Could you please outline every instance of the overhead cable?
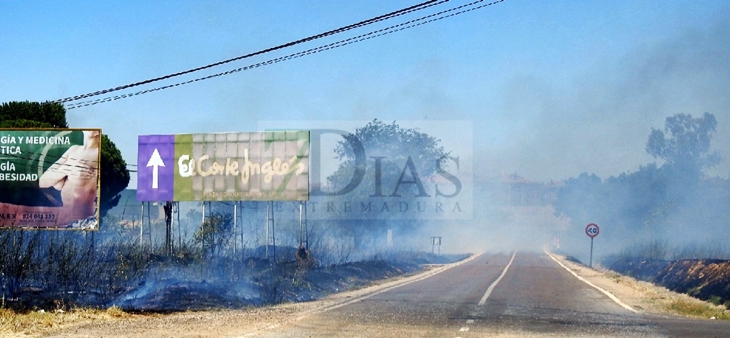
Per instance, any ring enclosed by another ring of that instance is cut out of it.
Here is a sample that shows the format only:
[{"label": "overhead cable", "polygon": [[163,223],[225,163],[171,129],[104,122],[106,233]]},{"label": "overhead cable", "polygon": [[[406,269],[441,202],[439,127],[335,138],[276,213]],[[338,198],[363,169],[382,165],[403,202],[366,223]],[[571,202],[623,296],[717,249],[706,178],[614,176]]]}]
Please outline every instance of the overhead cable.
[{"label": "overhead cable", "polygon": [[393,33],[452,17],[503,2],[505,0],[499,0],[483,4],[484,0],[478,0],[473,2],[456,7],[423,17],[353,37],[288,55],[234,69],[227,71],[172,84],[145,90],[86,101],[66,104],[67,110],[94,105],[101,103],[108,102],[158,91],[192,83],[235,73],[274,64],[333,49]]},{"label": "overhead cable", "polygon": [[337,34],[368,25],[400,16],[417,11],[449,1],[450,0],[430,0],[419,4],[395,11],[353,24],[301,39],[233,58],[180,72],[116,87],[75,96],[59,99],[54,102],[64,103],[109,93],[159,81],[183,75],[214,67],[274,51]]}]

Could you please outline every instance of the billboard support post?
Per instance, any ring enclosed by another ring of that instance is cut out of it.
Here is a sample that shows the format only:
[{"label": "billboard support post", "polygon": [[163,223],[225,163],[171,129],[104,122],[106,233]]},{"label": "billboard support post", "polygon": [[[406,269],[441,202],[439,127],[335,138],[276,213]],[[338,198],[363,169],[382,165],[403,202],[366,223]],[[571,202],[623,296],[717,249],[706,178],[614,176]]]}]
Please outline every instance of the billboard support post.
[{"label": "billboard support post", "polygon": [[151,202],[146,202],[148,203],[147,212],[147,221],[148,225],[147,229],[148,239],[148,243],[150,246],[150,248],[153,244],[152,236],[151,217]]},{"label": "billboard support post", "polygon": [[141,204],[140,224],[140,231],[139,236],[140,246],[144,245],[143,244],[143,238],[144,230],[143,232],[144,226],[144,216],[145,206],[144,208],[145,203],[143,201]]},{"label": "billboard support post", "polygon": [[178,239],[178,246],[181,247],[182,245],[181,229],[180,214],[180,207],[179,202],[174,202],[176,207],[177,213],[176,212],[177,217],[177,221]]},{"label": "billboard support post", "polygon": [[166,201],[163,208],[165,216],[165,248],[167,256],[172,256],[172,221],[173,217],[172,212],[173,210],[171,201]]},{"label": "billboard support post", "polygon": [[299,247],[302,248],[309,249],[308,242],[308,235],[307,212],[307,206],[305,201],[300,201],[299,204]]},{"label": "billboard support post", "polygon": [[233,240],[233,253],[235,256],[236,252],[236,248],[237,244],[236,242],[237,226],[237,203],[234,203],[233,218],[233,234],[232,232]]},{"label": "billboard support post", "polygon": [[[266,258],[271,257],[274,264],[276,261],[276,248],[275,231],[274,208],[273,201],[267,201],[266,224]],[[271,246],[271,253],[269,256],[269,246]]]},{"label": "billboard support post", "polygon": [[238,201],[237,200],[236,204],[240,205],[241,213],[241,220],[240,241],[242,249],[241,253],[243,254],[241,255],[245,254],[244,248],[245,244],[244,239],[243,217],[243,214],[244,206],[240,204],[242,202]]}]

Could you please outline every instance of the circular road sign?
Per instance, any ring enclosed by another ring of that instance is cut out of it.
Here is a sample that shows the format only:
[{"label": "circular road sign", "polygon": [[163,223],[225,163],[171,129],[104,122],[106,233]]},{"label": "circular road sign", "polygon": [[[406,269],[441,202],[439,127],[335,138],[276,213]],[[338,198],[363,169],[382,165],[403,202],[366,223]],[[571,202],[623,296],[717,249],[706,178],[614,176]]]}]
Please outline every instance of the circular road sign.
[{"label": "circular road sign", "polygon": [[588,236],[592,238],[596,237],[599,233],[599,227],[597,224],[591,223],[587,225],[585,229],[585,232]]}]

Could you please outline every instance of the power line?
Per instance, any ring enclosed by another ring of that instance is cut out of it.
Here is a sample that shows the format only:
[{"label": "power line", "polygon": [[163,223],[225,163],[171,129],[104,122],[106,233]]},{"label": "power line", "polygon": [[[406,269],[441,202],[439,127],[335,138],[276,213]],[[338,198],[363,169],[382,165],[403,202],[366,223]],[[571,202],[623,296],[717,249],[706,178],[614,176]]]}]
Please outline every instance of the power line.
[{"label": "power line", "polygon": [[[498,0],[486,3],[482,0],[479,0],[416,19],[353,37],[285,56],[219,73],[182,82],[150,89],[88,101],[67,104],[65,109],[73,109],[121,99],[179,86],[265,66],[305,56],[367,40],[434,22],[504,2],[504,0]],[[130,85],[122,86],[111,89],[59,100],[56,102],[67,102],[98,95],[164,79],[223,64],[255,55],[263,54],[263,50],[237,58],[224,61],[195,69],[145,81]],[[430,4],[420,9],[440,4],[449,0],[443,0],[438,2],[430,1],[392,13],[396,13],[406,10],[413,12],[419,7],[425,4]],[[271,51],[283,48],[278,46],[264,51]],[[129,167],[138,167],[138,164],[125,164]],[[129,172],[137,172],[138,170],[128,169]],[[346,27],[358,25],[360,23]],[[326,33],[315,35],[319,36]],[[293,45],[297,43],[289,43]],[[376,20],[374,19],[364,21]]]},{"label": "power line", "polygon": [[203,66],[163,76],[116,87],[75,96],[59,99],[54,102],[62,103],[69,102],[130,88],[199,71],[247,58],[267,53],[333,35],[341,33],[350,30],[414,12],[449,1],[450,0],[430,0],[419,4],[395,11],[353,24],[301,39],[233,58]]},{"label": "power line", "polygon": [[274,64],[333,49],[393,33],[423,25],[469,12],[503,2],[505,0],[499,0],[487,3],[482,3],[486,0],[478,0],[476,1],[396,25],[373,31],[353,37],[288,55],[253,64],[247,66],[186,81],[145,90],[87,101],[72,103],[66,105],[67,110],[94,105],[101,103],[108,102],[158,91],[192,83],[269,65]]}]

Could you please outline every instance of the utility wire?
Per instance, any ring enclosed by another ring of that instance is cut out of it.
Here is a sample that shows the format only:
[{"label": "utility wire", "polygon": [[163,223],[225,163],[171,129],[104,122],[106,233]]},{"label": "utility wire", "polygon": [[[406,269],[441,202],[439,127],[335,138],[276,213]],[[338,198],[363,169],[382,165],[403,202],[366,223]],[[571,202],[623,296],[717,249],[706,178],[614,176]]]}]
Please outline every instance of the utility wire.
[{"label": "utility wire", "polygon": [[479,0],[459,6],[433,14],[399,24],[391,26],[353,37],[292,54],[219,73],[186,81],[131,93],[101,98],[95,100],[70,103],[65,106],[67,110],[79,108],[117,100],[179,86],[243,71],[261,67],[286,61],[332,49],[337,48],[378,37],[423,25],[469,12],[503,2],[505,0],[499,0],[487,3],[482,3],[486,0]]},{"label": "utility wire", "polygon": [[74,101],[134,87],[195,72],[229,63],[235,61],[267,53],[333,35],[357,28],[425,9],[448,1],[450,0],[430,0],[422,3],[382,15],[353,24],[301,39],[237,57],[184,71],[125,85],[75,96],[59,99],[54,102],[64,103]]}]

